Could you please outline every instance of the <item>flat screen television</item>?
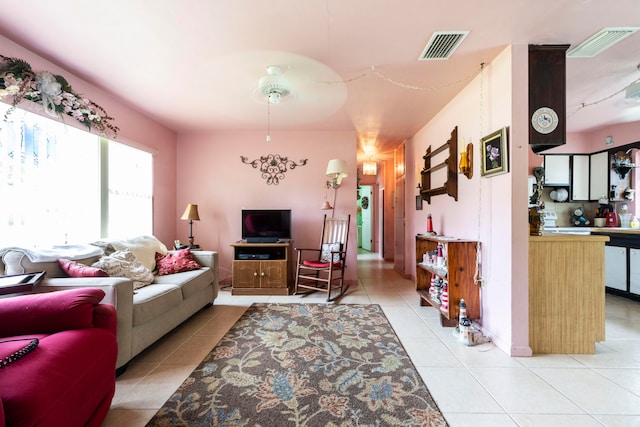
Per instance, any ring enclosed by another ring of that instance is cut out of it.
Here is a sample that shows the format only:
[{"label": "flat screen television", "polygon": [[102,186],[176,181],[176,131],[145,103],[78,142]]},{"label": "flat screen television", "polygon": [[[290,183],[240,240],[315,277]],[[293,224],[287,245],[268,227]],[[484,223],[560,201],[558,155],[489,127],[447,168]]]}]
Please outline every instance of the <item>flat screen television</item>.
[{"label": "flat screen television", "polygon": [[283,240],[290,240],[292,236],[291,227],[291,209],[273,209],[269,210],[261,209],[255,209],[253,210],[242,210],[242,239],[249,243],[274,243]]}]

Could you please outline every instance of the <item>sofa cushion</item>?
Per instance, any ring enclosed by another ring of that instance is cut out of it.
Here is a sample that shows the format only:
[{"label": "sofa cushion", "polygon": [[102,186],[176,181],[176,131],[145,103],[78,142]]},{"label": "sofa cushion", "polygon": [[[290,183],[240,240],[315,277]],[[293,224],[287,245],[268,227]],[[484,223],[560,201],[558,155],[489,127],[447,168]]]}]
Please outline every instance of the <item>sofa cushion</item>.
[{"label": "sofa cushion", "polygon": [[73,261],[68,259],[60,258],[58,262],[63,271],[70,277],[78,278],[79,277],[108,277],[109,275],[103,270],[81,263],[77,261]]},{"label": "sofa cushion", "polygon": [[159,253],[155,254],[157,270],[159,276],[198,269],[201,267],[194,259],[190,249],[186,248],[175,252],[164,255]]},{"label": "sofa cushion", "polygon": [[123,277],[131,279],[133,282],[134,289],[138,289],[151,283],[154,278],[153,273],[141,263],[138,261],[136,256],[130,251],[126,250],[122,250],[109,255],[102,256],[99,260],[92,264],[93,267],[103,270],[111,277]]},{"label": "sofa cushion", "polygon": [[103,298],[105,294],[101,289],[91,288],[80,288],[76,289],[19,296],[11,298],[0,299],[0,333],[2,337],[35,333],[51,333],[68,329],[92,328],[93,324],[93,306],[99,303]]},{"label": "sofa cushion", "polygon": [[154,284],[153,286],[149,286],[136,290],[133,297],[133,327],[155,319],[162,314],[171,310],[177,307],[182,303],[183,299],[179,286],[170,284]]},{"label": "sofa cushion", "polygon": [[211,284],[214,280],[214,274],[207,266],[199,269],[162,276],[156,276],[154,280],[154,284],[170,284],[179,285],[184,299],[188,299],[201,291],[201,290],[211,286]]}]

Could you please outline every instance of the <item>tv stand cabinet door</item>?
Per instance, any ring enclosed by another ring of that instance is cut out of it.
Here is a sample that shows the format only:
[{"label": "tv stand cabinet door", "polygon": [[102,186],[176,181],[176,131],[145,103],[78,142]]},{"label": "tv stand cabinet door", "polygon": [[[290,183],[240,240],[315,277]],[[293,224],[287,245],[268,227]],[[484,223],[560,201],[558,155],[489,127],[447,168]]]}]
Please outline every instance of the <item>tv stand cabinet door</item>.
[{"label": "tv stand cabinet door", "polygon": [[288,285],[287,280],[287,260],[274,260],[272,261],[263,261],[261,264],[262,277],[261,278],[261,288],[282,288],[287,289]]},{"label": "tv stand cabinet door", "polygon": [[233,288],[258,288],[260,283],[260,261],[244,261],[233,260],[232,284]]}]

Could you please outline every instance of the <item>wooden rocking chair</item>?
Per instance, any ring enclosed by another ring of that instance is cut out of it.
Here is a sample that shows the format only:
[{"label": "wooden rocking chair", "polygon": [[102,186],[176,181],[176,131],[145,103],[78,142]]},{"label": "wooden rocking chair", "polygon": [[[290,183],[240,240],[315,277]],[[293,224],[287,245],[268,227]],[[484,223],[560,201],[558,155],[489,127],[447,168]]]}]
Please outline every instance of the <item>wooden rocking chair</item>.
[{"label": "wooden rocking chair", "polygon": [[[296,248],[297,258],[294,293],[309,293],[317,291],[327,292],[327,301],[331,301],[343,295],[348,288],[344,283],[344,272],[346,265],[347,248],[350,220],[350,215],[345,218],[330,218],[325,215],[320,248],[313,249],[309,248]],[[332,297],[332,291],[339,289],[339,293]],[[300,292],[300,288],[307,291]]]}]

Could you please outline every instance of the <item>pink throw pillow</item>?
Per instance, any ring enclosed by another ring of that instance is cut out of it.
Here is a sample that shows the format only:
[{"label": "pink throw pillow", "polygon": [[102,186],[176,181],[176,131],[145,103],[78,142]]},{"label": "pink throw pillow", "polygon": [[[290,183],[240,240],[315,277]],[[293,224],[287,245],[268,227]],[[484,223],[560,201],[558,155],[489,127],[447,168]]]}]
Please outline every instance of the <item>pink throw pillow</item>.
[{"label": "pink throw pillow", "polygon": [[169,253],[165,255],[158,253],[155,254],[156,263],[158,270],[158,276],[165,275],[198,269],[202,267],[194,260],[192,253],[189,248],[186,248],[173,253]]},{"label": "pink throw pillow", "polygon": [[58,262],[62,270],[70,276],[75,278],[80,277],[109,277],[108,273],[101,269],[83,264],[79,262],[67,259],[61,258]]}]

